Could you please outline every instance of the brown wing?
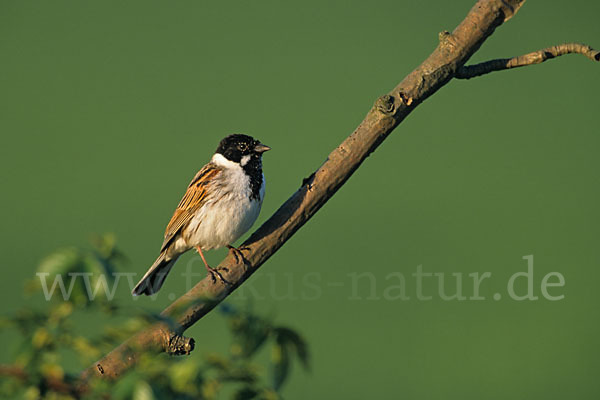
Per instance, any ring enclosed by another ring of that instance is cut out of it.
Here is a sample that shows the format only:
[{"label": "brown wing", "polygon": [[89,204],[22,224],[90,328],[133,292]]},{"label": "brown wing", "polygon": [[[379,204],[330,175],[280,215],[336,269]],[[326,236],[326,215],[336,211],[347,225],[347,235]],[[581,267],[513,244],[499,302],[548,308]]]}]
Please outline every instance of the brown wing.
[{"label": "brown wing", "polygon": [[222,171],[219,167],[211,163],[209,163],[202,168],[196,175],[188,186],[187,190],[174,213],[166,229],[164,241],[160,251],[164,251],[167,246],[184,225],[190,221],[196,212],[206,201],[209,188],[214,181],[214,178]]}]

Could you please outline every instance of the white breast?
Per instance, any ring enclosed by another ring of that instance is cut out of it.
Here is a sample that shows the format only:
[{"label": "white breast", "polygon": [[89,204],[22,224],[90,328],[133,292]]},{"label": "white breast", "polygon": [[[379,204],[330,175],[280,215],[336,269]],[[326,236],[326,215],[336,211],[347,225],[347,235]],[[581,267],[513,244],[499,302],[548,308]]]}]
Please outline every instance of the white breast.
[{"label": "white breast", "polygon": [[239,164],[229,161],[219,154],[214,154],[212,162],[222,167],[223,171],[219,177],[220,185],[213,186],[214,192],[203,206],[190,222],[183,238],[189,248],[199,246],[204,250],[219,248],[233,243],[249,230],[256,220],[260,212],[265,191],[265,184],[264,175],[260,191],[260,197],[257,201],[249,199],[251,192],[249,178]]}]

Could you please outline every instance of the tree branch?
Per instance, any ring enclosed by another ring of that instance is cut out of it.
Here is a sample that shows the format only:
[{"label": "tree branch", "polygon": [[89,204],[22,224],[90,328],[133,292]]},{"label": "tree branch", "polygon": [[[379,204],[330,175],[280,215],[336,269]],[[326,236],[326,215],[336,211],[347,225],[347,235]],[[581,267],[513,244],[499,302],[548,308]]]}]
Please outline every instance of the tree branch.
[{"label": "tree branch", "polygon": [[218,265],[223,275],[231,285],[224,285],[207,277],[165,309],[161,315],[174,321],[171,327],[162,322],[155,324],[135,335],[82,373],[83,381],[93,376],[116,378],[134,365],[139,353],[151,349],[163,352],[167,348],[165,338],[180,334],[209,312],[250,276],[323,206],[347,180],[362,163],[404,119],[416,107],[452,79],[460,69],[497,27],[514,15],[525,0],[479,0],[461,23],[452,33],[445,31],[440,34],[440,43],[429,57],[390,92],[380,97],[354,132],[332,151],[319,169],[303,180],[300,187],[241,247],[245,260],[237,260],[231,253]]},{"label": "tree branch", "polygon": [[497,59],[469,66],[464,66],[458,69],[455,78],[462,79],[468,79],[496,71],[537,64],[556,57],[568,54],[580,54],[584,55],[593,61],[600,61],[600,52],[586,45],[578,43],[568,43],[550,47],[516,57],[505,59]]}]

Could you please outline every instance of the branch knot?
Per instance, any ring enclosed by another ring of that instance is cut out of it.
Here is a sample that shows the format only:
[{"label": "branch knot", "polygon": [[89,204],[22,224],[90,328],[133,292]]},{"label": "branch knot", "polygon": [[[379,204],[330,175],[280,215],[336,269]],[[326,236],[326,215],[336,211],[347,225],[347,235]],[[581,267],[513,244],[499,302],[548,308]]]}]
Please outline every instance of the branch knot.
[{"label": "branch knot", "polygon": [[169,338],[168,344],[165,349],[165,352],[171,355],[189,355],[194,348],[195,344],[194,339],[179,335],[173,333]]},{"label": "branch knot", "polygon": [[394,97],[388,94],[387,94],[378,98],[376,102],[375,103],[375,108],[380,112],[385,115],[389,115],[394,113],[396,108],[395,106]]},{"label": "branch knot", "polygon": [[444,49],[445,50],[451,50],[455,48],[456,47],[456,43],[452,33],[446,30],[443,31],[442,31],[438,34],[438,38],[440,43],[440,48]]}]

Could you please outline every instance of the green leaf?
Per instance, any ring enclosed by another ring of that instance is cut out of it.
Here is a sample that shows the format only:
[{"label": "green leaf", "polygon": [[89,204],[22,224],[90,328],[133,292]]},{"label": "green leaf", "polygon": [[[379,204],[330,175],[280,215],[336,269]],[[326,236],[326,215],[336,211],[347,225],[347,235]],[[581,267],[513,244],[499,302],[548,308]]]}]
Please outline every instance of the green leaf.
[{"label": "green leaf", "polygon": [[62,274],[66,274],[69,272],[77,271],[81,265],[81,255],[78,249],[72,247],[57,250],[44,258],[39,264],[37,272],[42,273],[47,273],[51,276]]},{"label": "green leaf", "polygon": [[230,327],[238,344],[241,349],[241,356],[248,358],[252,357],[266,342],[271,332],[271,325],[265,320],[247,312],[243,313],[238,313],[230,317]]},{"label": "green leaf", "polygon": [[147,382],[143,380],[139,380],[136,385],[132,396],[133,400],[155,400],[154,394],[151,387]]},{"label": "green leaf", "polygon": [[96,250],[105,258],[110,258],[114,252],[116,248],[116,235],[113,233],[105,233],[103,234],[94,234],[90,239],[90,241]]},{"label": "green leaf", "polygon": [[280,341],[286,345],[291,347],[294,351],[301,362],[305,370],[310,370],[310,365],[308,347],[305,341],[298,333],[291,329],[286,327],[278,327],[274,329],[274,331],[276,336]]},{"label": "green leaf", "polygon": [[90,253],[83,257],[83,268],[85,272],[89,272],[93,274],[94,281],[97,281],[99,275],[105,275],[108,283],[114,281],[114,274],[115,270],[113,266],[106,260],[97,254]]},{"label": "green leaf", "polygon": [[117,400],[122,400],[131,399],[137,386],[138,381],[140,381],[140,375],[134,372],[126,375],[122,378],[117,381],[111,391],[111,398]]},{"label": "green leaf", "polygon": [[194,390],[197,383],[202,381],[200,370],[201,365],[197,361],[192,359],[188,359],[175,363],[169,367],[167,374],[169,377],[172,388],[178,392],[187,393],[193,393]]},{"label": "green leaf", "polygon": [[278,337],[274,346],[273,344],[272,353],[273,371],[272,378],[273,382],[273,386],[275,390],[279,390],[287,378],[289,373],[290,365],[290,361],[289,352],[287,347]]},{"label": "green leaf", "polygon": [[248,387],[244,387],[242,388],[236,392],[233,398],[236,400],[249,400],[257,398],[258,394],[258,391],[252,388]]},{"label": "green leaf", "polygon": [[[53,300],[63,301],[67,300],[79,305],[85,306],[88,302],[87,294],[81,277],[69,275],[71,273],[86,272],[86,266],[84,262],[84,253],[76,248],[71,247],[57,250],[43,259],[39,265],[37,271],[39,275],[34,281],[37,288],[44,288],[42,281],[46,283],[44,291],[49,290]],[[62,297],[68,295],[68,299]],[[56,284],[60,282],[62,285]]]}]

